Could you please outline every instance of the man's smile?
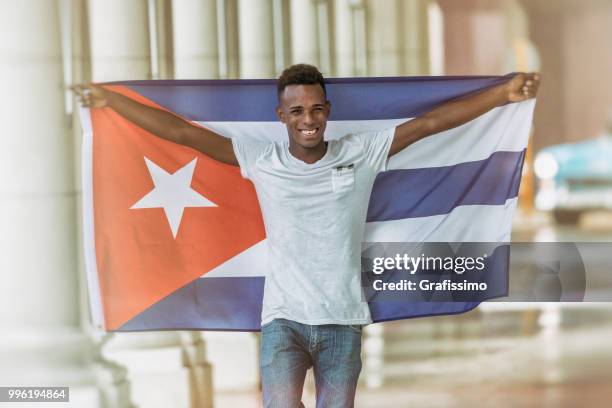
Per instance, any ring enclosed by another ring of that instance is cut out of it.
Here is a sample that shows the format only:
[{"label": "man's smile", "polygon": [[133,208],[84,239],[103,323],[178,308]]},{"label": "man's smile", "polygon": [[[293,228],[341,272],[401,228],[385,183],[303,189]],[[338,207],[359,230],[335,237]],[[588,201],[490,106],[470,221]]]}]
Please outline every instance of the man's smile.
[{"label": "man's smile", "polygon": [[312,129],[298,129],[300,133],[301,133],[305,136],[311,136],[318,132],[319,128],[316,128]]}]

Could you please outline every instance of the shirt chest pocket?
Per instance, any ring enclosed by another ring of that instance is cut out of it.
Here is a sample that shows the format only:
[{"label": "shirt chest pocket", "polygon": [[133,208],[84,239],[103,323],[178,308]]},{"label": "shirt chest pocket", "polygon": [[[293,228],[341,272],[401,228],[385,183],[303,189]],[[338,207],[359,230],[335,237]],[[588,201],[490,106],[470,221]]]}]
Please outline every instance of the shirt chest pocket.
[{"label": "shirt chest pocket", "polygon": [[355,165],[351,164],[347,166],[342,166],[336,167],[332,169],[332,187],[334,193],[344,193],[349,192],[354,190],[355,180],[355,175],[354,166]]}]

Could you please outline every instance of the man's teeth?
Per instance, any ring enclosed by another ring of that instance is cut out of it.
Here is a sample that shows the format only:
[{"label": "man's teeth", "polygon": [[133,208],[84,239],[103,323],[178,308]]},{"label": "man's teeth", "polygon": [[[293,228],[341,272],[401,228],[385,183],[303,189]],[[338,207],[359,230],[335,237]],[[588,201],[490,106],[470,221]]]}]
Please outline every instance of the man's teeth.
[{"label": "man's teeth", "polygon": [[312,129],[314,130],[301,130],[301,132],[305,135],[313,135],[316,131],[316,129]]}]

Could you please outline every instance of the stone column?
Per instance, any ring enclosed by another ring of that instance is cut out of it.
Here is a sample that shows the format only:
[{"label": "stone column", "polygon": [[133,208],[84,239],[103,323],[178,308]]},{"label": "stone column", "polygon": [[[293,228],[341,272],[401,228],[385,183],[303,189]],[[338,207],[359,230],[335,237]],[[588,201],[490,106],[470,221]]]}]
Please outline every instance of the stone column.
[{"label": "stone column", "polygon": [[506,24],[504,16],[504,2],[500,0],[483,1],[479,0],[466,0],[459,3],[452,0],[437,0],[443,13],[444,19],[445,71],[446,75],[495,75],[504,73],[504,63],[507,49],[511,46],[507,41],[505,28]]},{"label": "stone column", "polygon": [[388,5],[381,7],[375,0],[368,0],[366,4],[367,10],[368,34],[368,74],[379,76],[406,75],[429,75],[429,59],[428,10],[429,0],[396,0],[388,1]]},{"label": "stone column", "polygon": [[403,55],[402,68],[401,75],[419,76],[430,75],[429,39],[428,8],[430,0],[400,0],[400,11],[402,23],[400,25],[400,48]]},{"label": "stone column", "polygon": [[257,392],[259,384],[259,350],[258,333],[238,332],[204,332],[203,336],[206,342],[206,347],[208,354],[208,361],[214,366],[213,379],[214,386],[216,391],[225,393],[236,392]]},{"label": "stone column", "polygon": [[271,0],[239,0],[238,5],[239,39],[240,71],[241,78],[270,78],[274,77],[274,54],[273,31],[273,13]]},{"label": "stone column", "polygon": [[219,24],[223,24],[223,26],[225,37],[225,51],[227,64],[225,68],[224,77],[234,79],[240,77],[240,61],[239,38],[238,4],[238,0],[217,0],[218,4],[223,4],[223,13],[219,13],[220,7],[217,8],[218,14],[223,14],[223,19],[219,20]]},{"label": "stone column", "polygon": [[172,11],[172,3],[166,0],[150,0],[149,4],[153,3],[155,6],[155,16],[156,34],[155,38],[157,43],[158,52],[157,53],[157,64],[158,70],[156,79],[170,79],[174,78],[174,55]]},{"label": "stone column", "polygon": [[319,51],[317,21],[317,6],[314,0],[292,0],[290,4],[290,13],[291,21],[290,25],[291,33],[291,58],[292,64],[301,63],[311,64],[317,66],[319,63]]},{"label": "stone column", "polygon": [[[79,293],[81,315],[80,317],[81,325],[93,343],[92,356],[92,361],[96,371],[97,381],[104,407],[133,407],[130,398],[130,386],[127,380],[127,370],[119,364],[104,359],[101,353],[104,342],[109,339],[111,335],[102,335],[94,330],[91,323],[87,289],[83,244],[82,193],[81,170],[78,165],[81,161],[81,145],[82,135],[79,114],[72,114],[72,141],[75,169],[73,182],[75,187],[77,206],[77,246]],[[62,36],[65,40],[62,50],[64,58],[64,70],[67,75],[71,75],[70,81],[74,84],[83,83],[91,81],[91,65],[88,18],[87,13],[86,0],[60,0],[60,7],[64,15]],[[69,112],[74,113],[78,108],[75,97],[71,97]],[[68,26],[66,19],[70,22]]]},{"label": "stone column", "polygon": [[[144,407],[207,407],[212,405],[212,388],[210,366],[203,359],[203,344],[198,333],[184,346],[180,332],[115,333],[107,341],[101,352],[104,357],[127,367],[129,380],[132,388],[132,399],[136,405]],[[149,47],[147,27],[147,2],[143,0],[89,0],[89,15],[92,75],[93,81],[100,82],[113,80],[144,79],[149,78]],[[197,359],[186,357],[194,348],[201,350]],[[184,22],[175,20],[175,25],[187,24],[192,25],[193,21]],[[192,68],[181,68],[187,70]]]},{"label": "stone column", "polygon": [[185,333],[174,331],[161,332],[131,333],[115,333],[103,350],[104,357],[119,363],[128,368],[128,376],[132,390],[132,400],[140,407],[160,407],[203,408],[212,407],[212,397],[211,366],[205,360],[206,349],[200,333]]},{"label": "stone column", "polygon": [[216,0],[173,0],[172,5],[174,59],[175,79],[214,79],[219,77],[219,60],[217,26],[217,17]]},{"label": "stone column", "polygon": [[587,1],[571,0],[560,1],[546,0],[535,2],[521,0],[520,3],[527,15],[530,38],[536,46],[542,60],[542,82],[539,92],[535,115],[536,123],[534,141],[536,150],[553,143],[570,142],[597,137],[605,129],[607,113],[612,105],[612,80],[609,75],[612,69],[612,56],[608,40],[612,35],[612,3],[604,0],[591,0]]},{"label": "stone column", "polygon": [[[1,134],[0,145],[0,274],[2,281],[0,288],[0,323],[3,329],[0,345],[0,384],[22,386],[70,386],[70,406],[97,407],[128,407],[130,402],[120,396],[125,388],[118,385],[101,390],[97,383],[114,384],[121,372],[109,370],[94,362],[96,351],[92,341],[80,327],[79,288],[77,242],[77,193],[74,187],[74,167],[72,139],[68,127],[62,57],[60,26],[60,1],[16,1],[4,0],[0,6],[0,53],[4,61],[0,65],[4,103],[0,112]],[[70,21],[68,13],[64,28],[69,29]]]},{"label": "stone column", "polygon": [[400,45],[401,29],[404,23],[401,19],[400,13],[398,13],[400,3],[399,0],[387,0],[384,7],[380,7],[379,1],[371,0],[366,0],[366,7],[367,31],[367,44],[368,74],[374,76],[394,76],[399,75],[403,70],[403,51]]},{"label": "stone column", "polygon": [[92,76],[95,81],[108,81],[128,79],[148,79],[150,75],[150,61],[149,50],[147,0],[89,0],[88,4],[90,35],[90,43],[92,60]]},{"label": "stone column", "polygon": [[367,10],[367,22],[368,66],[370,75],[381,76],[410,75],[429,75],[428,7],[428,0],[394,0],[388,1],[388,6],[382,8],[375,0],[368,0],[366,4]]},{"label": "stone column", "polygon": [[356,75],[355,62],[355,30],[353,18],[353,11],[351,5],[351,0],[337,0],[333,2],[334,8],[334,28],[335,40],[334,45],[335,71],[335,75],[341,77],[347,77]]}]

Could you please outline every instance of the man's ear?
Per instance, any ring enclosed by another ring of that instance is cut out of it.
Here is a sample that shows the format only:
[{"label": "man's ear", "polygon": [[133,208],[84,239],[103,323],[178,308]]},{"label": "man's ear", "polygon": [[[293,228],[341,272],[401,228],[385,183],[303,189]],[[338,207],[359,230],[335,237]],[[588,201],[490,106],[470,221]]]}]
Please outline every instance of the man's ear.
[{"label": "man's ear", "polygon": [[277,117],[282,123],[285,123],[284,113],[280,106],[281,105],[278,105],[275,110]]},{"label": "man's ear", "polygon": [[325,104],[327,111],[327,116],[329,116],[331,112],[331,102],[328,100],[326,100]]}]

